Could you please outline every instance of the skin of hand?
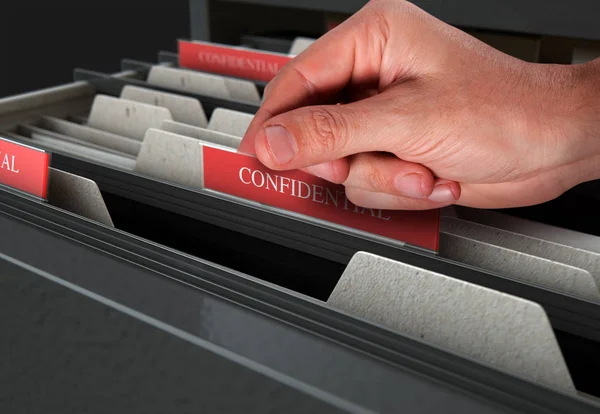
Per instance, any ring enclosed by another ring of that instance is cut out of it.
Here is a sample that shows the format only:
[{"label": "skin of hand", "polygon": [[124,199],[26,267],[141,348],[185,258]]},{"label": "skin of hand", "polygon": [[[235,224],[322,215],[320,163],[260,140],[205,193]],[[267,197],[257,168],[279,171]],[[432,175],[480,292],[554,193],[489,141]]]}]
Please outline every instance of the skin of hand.
[{"label": "skin of hand", "polygon": [[368,208],[412,210],[437,208],[453,204],[483,208],[504,208],[537,204],[554,198],[581,182],[600,178],[600,108],[600,72],[597,61],[581,65],[548,65],[529,63],[511,57],[442,22],[410,3],[402,0],[374,0],[284,66],[266,88],[264,101],[244,137],[239,151],[257,156],[261,163],[273,170],[301,169],[332,182],[345,185],[346,195],[354,204]]}]

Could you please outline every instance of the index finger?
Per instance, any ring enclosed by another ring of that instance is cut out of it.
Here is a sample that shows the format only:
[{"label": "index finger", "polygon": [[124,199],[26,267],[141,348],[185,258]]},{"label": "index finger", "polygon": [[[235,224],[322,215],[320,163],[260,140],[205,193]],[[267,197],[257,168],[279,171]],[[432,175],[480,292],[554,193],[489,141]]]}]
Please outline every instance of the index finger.
[{"label": "index finger", "polygon": [[373,78],[378,78],[385,42],[377,32],[378,25],[369,24],[369,17],[361,15],[361,11],[313,43],[309,48],[286,64],[269,84],[265,91],[265,99],[246,132],[238,151],[255,155],[254,138],[259,130],[267,120],[279,114],[304,106],[323,103],[338,95],[349,83],[372,82]]}]

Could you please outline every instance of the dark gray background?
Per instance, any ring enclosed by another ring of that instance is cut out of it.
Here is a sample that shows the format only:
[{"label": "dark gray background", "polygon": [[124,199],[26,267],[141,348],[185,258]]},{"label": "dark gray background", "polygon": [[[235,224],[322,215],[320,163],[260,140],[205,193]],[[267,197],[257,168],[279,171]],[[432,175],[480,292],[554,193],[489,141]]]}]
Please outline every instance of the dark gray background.
[{"label": "dark gray background", "polygon": [[177,38],[189,38],[189,0],[88,0],[84,1],[66,0],[23,0],[18,2],[8,0],[0,2],[0,97],[72,81],[72,68],[79,67],[102,71],[118,71],[121,58],[127,58],[156,61],[158,50],[176,51]]}]

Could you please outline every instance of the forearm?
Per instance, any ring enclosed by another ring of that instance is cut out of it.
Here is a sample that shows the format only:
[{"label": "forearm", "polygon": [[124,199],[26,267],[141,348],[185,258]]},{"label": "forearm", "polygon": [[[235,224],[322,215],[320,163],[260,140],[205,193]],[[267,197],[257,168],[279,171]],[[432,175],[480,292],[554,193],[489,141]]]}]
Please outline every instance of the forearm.
[{"label": "forearm", "polygon": [[581,154],[582,160],[573,169],[574,178],[577,184],[583,182],[600,178],[600,58],[586,64],[572,65],[573,77],[573,85],[570,98],[565,100],[565,105],[570,105],[569,111],[571,118],[569,122],[573,131],[572,135],[563,137],[566,141],[571,141],[575,151]]},{"label": "forearm", "polygon": [[524,113],[522,119],[526,120],[527,126],[525,131],[521,130],[520,134],[526,135],[528,140],[534,140],[538,143],[534,147],[540,151],[535,154],[527,154],[529,159],[537,164],[537,173],[549,173],[554,176],[552,185],[563,187],[563,191],[583,182],[600,178],[600,59],[586,64],[569,65],[527,64],[523,72],[529,74],[529,79],[520,80],[532,86],[529,95],[521,98],[521,109]]}]

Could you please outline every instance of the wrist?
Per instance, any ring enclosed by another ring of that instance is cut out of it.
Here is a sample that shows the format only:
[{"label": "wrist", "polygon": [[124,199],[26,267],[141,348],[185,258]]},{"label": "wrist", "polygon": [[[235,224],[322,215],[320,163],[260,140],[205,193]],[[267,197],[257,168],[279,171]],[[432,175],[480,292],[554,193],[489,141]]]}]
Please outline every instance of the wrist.
[{"label": "wrist", "polygon": [[536,87],[535,99],[539,100],[537,116],[534,117],[535,129],[541,141],[542,170],[558,170],[557,177],[566,189],[586,181],[600,178],[600,60],[585,64],[575,65],[534,65],[534,76]]},{"label": "wrist", "polygon": [[[575,167],[579,176],[576,184],[587,181],[600,178],[600,59],[584,64],[570,65],[569,69],[572,73],[572,85],[570,97],[564,104],[569,106],[567,110],[571,115],[569,124],[572,131],[574,150],[579,156],[580,161]],[[569,140],[568,135],[564,139]]]}]

